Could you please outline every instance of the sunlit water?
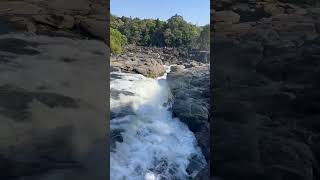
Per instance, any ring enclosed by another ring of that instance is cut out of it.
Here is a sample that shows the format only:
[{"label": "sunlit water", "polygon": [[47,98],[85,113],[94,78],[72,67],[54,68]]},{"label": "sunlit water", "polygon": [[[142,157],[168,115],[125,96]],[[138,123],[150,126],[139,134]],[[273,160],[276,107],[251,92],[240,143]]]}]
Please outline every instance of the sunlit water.
[{"label": "sunlit water", "polygon": [[166,78],[166,74],[158,79],[147,78],[141,75],[116,72],[111,72],[111,90],[111,120],[110,125],[113,138],[113,141],[117,140],[114,147],[111,150],[111,170],[111,180],[157,180],[170,179],[179,180],[190,179],[190,175],[186,170],[191,158],[196,157],[200,160],[203,165],[205,164],[204,158],[193,134],[187,127],[176,118],[172,117],[170,98],[170,92],[167,85]]}]

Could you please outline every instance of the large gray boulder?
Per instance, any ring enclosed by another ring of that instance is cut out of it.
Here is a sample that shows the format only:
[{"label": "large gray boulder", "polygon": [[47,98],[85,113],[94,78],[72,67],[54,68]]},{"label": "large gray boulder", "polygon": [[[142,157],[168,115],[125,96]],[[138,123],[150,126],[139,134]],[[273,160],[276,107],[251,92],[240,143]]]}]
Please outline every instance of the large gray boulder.
[{"label": "large gray boulder", "polygon": [[144,75],[144,76],[153,78],[161,76],[166,72],[163,62],[160,57],[156,54],[155,53],[151,53],[148,51],[141,51],[137,52],[127,51],[125,53],[118,55],[111,56],[111,65],[113,69],[124,72],[136,73]]}]

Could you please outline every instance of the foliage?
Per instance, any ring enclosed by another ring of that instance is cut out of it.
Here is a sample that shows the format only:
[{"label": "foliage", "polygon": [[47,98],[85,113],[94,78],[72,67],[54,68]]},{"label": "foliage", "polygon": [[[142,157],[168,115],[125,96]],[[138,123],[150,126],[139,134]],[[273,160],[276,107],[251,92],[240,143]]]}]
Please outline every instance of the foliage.
[{"label": "foliage", "polygon": [[205,50],[209,50],[210,46],[210,25],[205,25],[207,26],[204,26],[202,30],[198,39],[199,48]]},{"label": "foliage", "polygon": [[179,47],[194,48],[198,47],[207,48],[208,46],[209,38],[206,39],[207,35],[205,34],[208,32],[202,32],[202,29],[207,30],[206,27],[202,28],[195,25],[189,23],[184,20],[182,16],[178,15],[174,15],[166,21],[162,21],[158,19],[143,19],[127,17],[118,17],[111,15],[111,28],[118,30],[122,34],[126,37],[129,44],[144,46],[153,46],[162,47],[166,46],[171,47]]},{"label": "foliage", "polygon": [[126,36],[125,36],[118,31],[118,30],[111,27],[110,28],[110,44],[111,52],[116,53],[121,53],[123,50],[123,45],[124,47],[127,43],[127,39]]}]

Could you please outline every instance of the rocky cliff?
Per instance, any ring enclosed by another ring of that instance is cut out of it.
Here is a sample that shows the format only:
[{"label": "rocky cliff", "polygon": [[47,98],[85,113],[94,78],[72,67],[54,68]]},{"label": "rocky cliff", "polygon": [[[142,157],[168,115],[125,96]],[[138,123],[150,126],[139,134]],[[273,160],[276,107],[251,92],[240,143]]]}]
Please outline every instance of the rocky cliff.
[{"label": "rocky cliff", "polygon": [[[210,163],[210,125],[209,121],[210,99],[210,69],[208,64],[198,64],[191,67],[186,68],[182,65],[172,66],[172,71],[168,74],[167,79],[173,98],[172,110],[173,114],[189,127],[190,130],[194,133],[203,154],[207,160],[208,166],[198,173],[197,180],[204,179],[208,179],[209,176],[208,171]],[[194,162],[191,161],[190,167],[194,166]]]},{"label": "rocky cliff", "polygon": [[213,56],[211,61],[214,62],[211,73],[212,94],[211,129],[213,160],[211,168],[211,176],[225,180],[237,180],[241,179],[252,180],[316,180],[320,178],[319,171],[320,150],[319,146],[320,128],[319,124],[320,112],[319,76],[320,72],[320,33],[320,9],[317,1],[281,0],[259,0],[255,1],[243,0],[218,0],[211,6],[212,20],[211,49]]}]

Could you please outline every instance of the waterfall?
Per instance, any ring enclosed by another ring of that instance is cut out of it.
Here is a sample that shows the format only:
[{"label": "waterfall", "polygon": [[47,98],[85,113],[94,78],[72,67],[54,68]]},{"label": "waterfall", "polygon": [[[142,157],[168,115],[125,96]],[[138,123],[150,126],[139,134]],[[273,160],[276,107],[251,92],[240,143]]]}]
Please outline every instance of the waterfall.
[{"label": "waterfall", "polygon": [[[138,74],[134,74],[117,72],[112,72],[110,84],[111,96],[110,94],[111,120],[110,124],[111,132],[111,140],[113,144],[110,155],[111,167],[111,180],[152,180],[169,179],[182,180],[190,178],[190,174],[186,171],[191,159],[197,157],[201,161],[203,165],[206,163],[199,147],[193,133],[177,118],[173,118],[171,110],[171,95],[166,80],[166,74],[156,79],[148,78]],[[167,72],[171,71],[169,67]]]}]

